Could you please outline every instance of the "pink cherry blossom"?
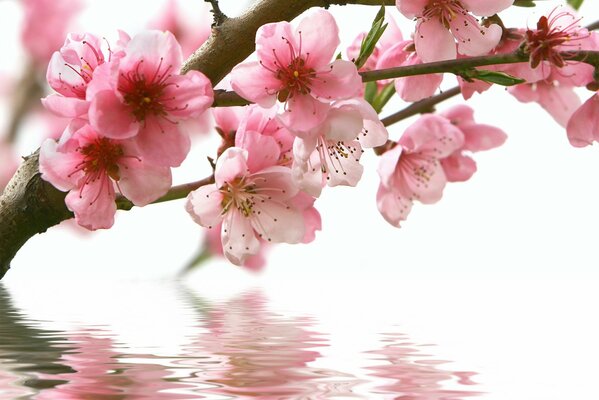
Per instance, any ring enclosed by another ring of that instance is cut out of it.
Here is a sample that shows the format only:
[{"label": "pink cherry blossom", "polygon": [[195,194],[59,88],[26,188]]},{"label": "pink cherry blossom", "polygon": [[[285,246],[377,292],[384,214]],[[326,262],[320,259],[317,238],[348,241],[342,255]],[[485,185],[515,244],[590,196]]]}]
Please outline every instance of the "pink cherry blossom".
[{"label": "pink cherry blossom", "polygon": [[96,69],[87,91],[87,98],[91,100],[89,111],[89,120],[91,125],[104,136],[115,139],[124,139],[139,135],[139,145],[142,152],[150,162],[171,166],[178,166],[185,159],[190,147],[190,139],[178,122],[199,116],[213,103],[213,91],[209,80],[199,71],[191,71],[184,75],[178,75],[178,70],[182,62],[181,48],[170,32],[145,31],[132,38],[127,44],[124,57],[102,65]]},{"label": "pink cherry blossom", "polygon": [[74,17],[79,13],[83,6],[81,0],[22,0],[24,12],[23,23],[21,34],[21,38],[23,45],[29,54],[33,61],[41,67],[46,65],[55,49],[59,47],[63,41]]},{"label": "pink cherry blossom", "polygon": [[501,129],[485,124],[479,124],[474,121],[474,111],[471,107],[464,105],[457,105],[439,114],[447,119],[462,132],[464,138],[463,145],[448,156],[440,160],[443,170],[448,181],[452,182],[465,181],[471,178],[477,168],[475,162],[468,153],[490,150],[502,145],[508,137]]},{"label": "pink cherry blossom", "polygon": [[107,138],[100,135],[89,125],[77,119],[67,129],[58,143],[49,138],[41,145],[40,156],[40,170],[43,178],[62,191],[68,191],[65,201],[68,208],[74,212],[77,223],[90,230],[112,227],[116,210],[115,197],[117,190],[136,205],[143,206],[165,194],[171,185],[171,173],[168,167],[155,165],[144,159],[134,139],[122,140]]},{"label": "pink cherry blossom", "polygon": [[590,145],[595,141],[599,141],[599,97],[597,93],[595,93],[574,112],[569,120],[566,128],[567,130],[567,135],[571,145],[575,147],[584,147]]},{"label": "pink cherry blossom", "polygon": [[1,194],[6,185],[12,177],[18,166],[18,161],[13,149],[10,145],[0,138],[0,192]]},{"label": "pink cherry blossom", "polygon": [[[104,51],[102,44],[102,39],[90,33],[70,33],[59,51],[54,52],[48,66],[46,77],[50,87],[57,92],[41,100],[46,108],[61,117],[73,118],[86,116],[89,108],[89,102],[87,98],[87,89],[96,68],[115,57],[122,57],[124,53],[118,50],[113,51],[109,46]],[[127,42],[129,38],[124,32],[120,32],[119,45]]]},{"label": "pink cherry blossom", "polygon": [[377,206],[382,215],[390,224],[399,227],[401,222],[405,220],[411,210],[414,199],[426,204],[434,203],[441,199],[447,180],[439,159],[446,158],[464,145],[464,136],[462,132],[445,118],[435,115],[424,115],[406,129],[397,146],[382,155],[378,170],[381,181],[377,194]]},{"label": "pink cherry blossom", "polygon": [[587,47],[592,41],[587,29],[580,26],[580,19],[567,9],[564,12],[559,6],[550,12],[547,16],[542,16],[537,23],[537,28],[527,30],[525,36],[525,40],[523,49],[530,55],[530,63],[532,68],[535,68],[545,61],[559,68],[563,67],[568,62],[564,58],[563,52],[571,50],[580,50]]},{"label": "pink cherry blossom", "polygon": [[235,265],[242,265],[249,256],[258,254],[261,239],[270,242],[300,243],[305,235],[305,225],[303,219],[303,211],[293,206],[292,201],[299,191],[292,178],[290,168],[274,165],[260,168],[270,163],[258,159],[260,155],[269,160],[278,160],[278,155],[266,155],[268,149],[252,151],[256,156],[250,160],[248,150],[235,147],[230,147],[218,158],[215,171],[215,184],[203,186],[189,194],[185,208],[198,224],[212,230],[222,222],[221,240],[225,257]]},{"label": "pink cherry blossom", "polygon": [[396,4],[400,12],[408,18],[418,18],[414,38],[417,53],[424,62],[430,62],[456,58],[456,41],[458,53],[469,56],[477,56],[487,54],[498,44],[503,31],[499,25],[493,24],[487,27],[481,26],[478,21],[470,12],[480,16],[490,16],[503,10],[512,5],[514,0],[396,0]]},{"label": "pink cherry blossom", "polygon": [[259,61],[240,64],[231,71],[231,84],[234,90],[243,97],[264,107],[272,107],[278,99],[285,103],[285,109],[280,118],[285,125],[299,131],[306,131],[313,128],[325,119],[329,102],[338,99],[346,99],[358,94],[361,88],[361,80],[353,63],[348,61],[336,60],[331,63],[339,42],[338,28],[331,14],[323,10],[316,10],[304,18],[295,29],[289,22],[270,23],[260,27],[256,35],[256,50]]},{"label": "pink cherry blossom", "polygon": [[384,144],[388,137],[387,131],[380,121],[376,112],[363,98],[334,102],[324,122],[314,129],[305,137],[296,137],[294,144],[294,161],[293,165],[294,175],[302,190],[313,196],[318,197],[324,185],[333,186],[341,185],[350,186],[356,186],[362,176],[363,166],[359,163],[364,148],[371,148]]}]

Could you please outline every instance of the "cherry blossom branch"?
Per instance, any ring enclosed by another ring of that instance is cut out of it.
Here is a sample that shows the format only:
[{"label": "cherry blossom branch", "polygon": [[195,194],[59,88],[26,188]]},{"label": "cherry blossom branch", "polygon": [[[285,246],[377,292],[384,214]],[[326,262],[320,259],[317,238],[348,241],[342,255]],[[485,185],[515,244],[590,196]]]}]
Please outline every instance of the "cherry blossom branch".
[{"label": "cherry blossom branch", "polygon": [[[74,216],[66,207],[64,200],[66,194],[58,190],[42,179],[39,170],[39,150],[25,160],[0,196],[0,280],[10,268],[10,263],[20,248],[35,234],[45,232],[48,228]],[[192,69],[201,71],[210,78],[213,84],[218,83],[238,63],[242,61],[254,51],[255,47],[254,39],[256,30],[265,23],[292,19],[311,7],[317,6],[326,7],[332,4],[359,4],[380,5],[379,1],[361,0],[335,1],[315,0],[297,0],[292,2],[276,0],[261,0],[239,17],[226,19],[221,25],[213,27],[211,38],[187,60],[181,70],[182,74]]]},{"label": "cherry blossom branch", "polygon": [[585,27],[587,30],[591,31],[599,29],[599,21],[596,21],[590,24]]},{"label": "cherry blossom branch", "polygon": [[252,5],[245,13],[238,17],[225,19],[220,25],[212,27],[212,34],[202,47],[192,54],[182,67],[181,73],[185,73],[190,70],[198,70],[203,72],[215,85],[223,79],[233,67],[241,62],[255,50],[255,34],[258,28],[267,23],[276,22],[284,20],[290,21],[311,7],[328,7],[332,5],[362,5],[379,6],[383,4],[391,6],[396,4],[394,0],[296,0],[292,1],[270,0],[261,0]]},{"label": "cherry blossom branch", "polygon": [[[435,62],[363,72],[360,73],[364,82],[418,75],[440,73],[453,73],[458,75],[469,69],[483,66],[507,64],[526,62],[529,60],[529,55],[519,51],[511,53],[496,55],[475,57]],[[564,60],[584,62],[599,68],[599,51],[574,51],[560,53]]]}]

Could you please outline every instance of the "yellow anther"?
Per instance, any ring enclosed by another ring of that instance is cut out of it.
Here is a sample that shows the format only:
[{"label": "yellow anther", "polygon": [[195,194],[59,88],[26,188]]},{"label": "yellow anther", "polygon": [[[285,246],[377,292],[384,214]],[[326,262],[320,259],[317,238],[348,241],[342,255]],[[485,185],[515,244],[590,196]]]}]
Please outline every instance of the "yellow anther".
[{"label": "yellow anther", "polygon": [[293,73],[294,77],[297,78],[299,77],[299,73],[296,69]]}]

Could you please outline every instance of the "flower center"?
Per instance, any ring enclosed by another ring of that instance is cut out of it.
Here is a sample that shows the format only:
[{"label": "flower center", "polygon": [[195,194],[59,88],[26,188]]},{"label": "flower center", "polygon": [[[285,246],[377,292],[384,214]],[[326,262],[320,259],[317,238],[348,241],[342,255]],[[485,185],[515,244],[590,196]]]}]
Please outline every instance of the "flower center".
[{"label": "flower center", "polygon": [[[555,9],[547,16],[542,16],[537,23],[537,30],[527,30],[524,48],[530,55],[531,68],[537,67],[543,60],[548,61],[559,68],[563,67],[565,64],[564,54],[560,54],[560,47],[573,40],[586,38],[587,36],[578,34],[579,27],[578,23],[581,19],[575,19],[573,15],[567,12],[560,12],[553,16]],[[565,17],[568,21],[565,27],[560,26],[558,21]]]},{"label": "flower center", "polygon": [[457,14],[469,15],[467,10],[463,7],[459,1],[455,0],[431,0],[428,5],[424,8],[422,15],[423,19],[430,19],[437,18],[448,30],[450,26],[450,22],[454,19]]},{"label": "flower center", "polygon": [[169,66],[162,71],[162,57],[159,64],[151,77],[146,76],[142,69],[144,60],[140,60],[135,69],[126,73],[121,73],[119,81],[119,90],[123,95],[124,101],[131,109],[131,111],[137,121],[144,121],[149,115],[165,117],[169,109],[165,106],[164,101],[173,100],[164,98],[164,89],[171,85],[167,82],[171,76],[172,66]]},{"label": "flower center", "polygon": [[105,174],[117,182],[120,178],[118,162],[124,156],[124,152],[122,146],[113,142],[107,138],[98,138],[93,142],[85,146],[77,149],[84,157],[80,164],[77,165],[76,171],[82,170],[86,176],[86,183],[98,179],[100,175]]},{"label": "flower center", "polygon": [[243,216],[250,217],[254,211],[256,188],[254,184],[247,181],[245,177],[236,178],[231,182],[226,182],[220,189],[220,191],[223,195],[223,199],[221,204],[222,208],[222,215],[226,214],[230,209],[232,207],[236,208]]},{"label": "flower center", "polygon": [[267,66],[260,60],[260,64],[265,68],[275,74],[276,78],[282,82],[283,87],[278,93],[278,100],[283,102],[297,94],[306,94],[310,93],[311,82],[316,76],[316,71],[308,66],[308,62],[310,53],[302,54],[302,34],[299,30],[299,47],[297,51],[288,38],[282,37],[289,49],[290,60],[281,60],[277,54],[277,50],[273,48],[272,50],[274,58],[274,69]]}]

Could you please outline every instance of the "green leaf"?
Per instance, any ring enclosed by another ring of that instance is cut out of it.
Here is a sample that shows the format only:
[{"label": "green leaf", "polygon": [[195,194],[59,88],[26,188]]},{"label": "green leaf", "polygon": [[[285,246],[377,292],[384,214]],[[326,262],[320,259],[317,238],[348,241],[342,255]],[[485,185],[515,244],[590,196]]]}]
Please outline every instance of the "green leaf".
[{"label": "green leaf", "polygon": [[526,82],[526,80],[519,78],[513,76],[506,73],[494,71],[473,69],[460,74],[464,79],[469,81],[475,79],[504,86],[511,86],[519,84]]},{"label": "green leaf", "polygon": [[514,6],[525,7],[535,7],[536,5],[534,1],[535,0],[515,0],[513,4]]},{"label": "green leaf", "polygon": [[362,67],[375,49],[378,42],[387,27],[388,24],[384,23],[385,7],[382,5],[373,22],[370,30],[362,41],[359,55],[354,62],[358,69]]},{"label": "green leaf", "polygon": [[583,2],[583,0],[567,0],[567,3],[571,6],[576,10],[578,10],[582,4]]},{"label": "green leaf", "polygon": [[396,92],[394,82],[390,82],[392,83],[387,84],[373,100],[371,104],[377,113],[380,113],[384,107]]},{"label": "green leaf", "polygon": [[377,83],[375,82],[369,82],[365,84],[365,89],[364,98],[365,100],[372,105],[378,91]]}]

